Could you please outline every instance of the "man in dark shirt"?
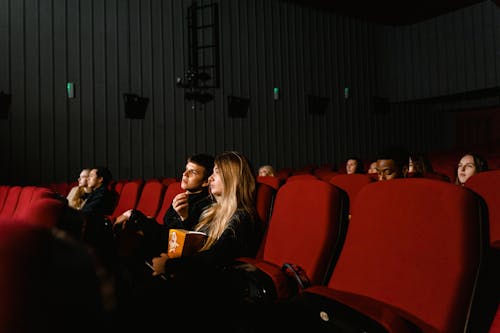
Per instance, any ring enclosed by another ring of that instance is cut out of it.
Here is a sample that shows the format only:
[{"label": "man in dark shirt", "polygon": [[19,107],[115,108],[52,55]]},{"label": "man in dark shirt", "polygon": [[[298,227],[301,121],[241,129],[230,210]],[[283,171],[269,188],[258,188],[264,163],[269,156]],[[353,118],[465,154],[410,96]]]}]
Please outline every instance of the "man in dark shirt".
[{"label": "man in dark shirt", "polygon": [[111,172],[105,167],[98,167],[91,170],[88,178],[87,185],[91,190],[84,205],[80,210],[85,220],[84,225],[83,240],[95,248],[98,254],[104,256],[103,259],[107,259],[113,250],[113,236],[110,222],[106,217],[113,212],[116,202],[116,196],[108,189],[108,185],[112,178]]},{"label": "man in dark shirt", "polygon": [[[199,220],[204,209],[211,205],[213,201],[208,191],[208,178],[212,173],[214,165],[214,157],[207,154],[196,154],[188,158],[186,164],[184,172],[182,173],[181,188],[185,191],[175,196],[171,204],[164,217],[164,225],[159,225],[154,219],[145,217],[142,212],[132,209],[125,212],[115,223],[113,227],[116,233],[118,239],[123,238],[125,244],[119,245],[126,248],[126,253],[136,256],[149,258],[165,251],[168,246],[168,238],[169,230],[173,228],[180,229],[193,230]],[[138,249],[129,248],[125,239],[129,239],[130,232],[136,233],[138,231],[142,239],[141,244]]]},{"label": "man in dark shirt", "polygon": [[[186,191],[175,196],[169,209],[164,217],[164,227],[161,232],[163,234],[160,238],[168,240],[168,230],[172,228],[180,229],[193,230],[197,223],[204,209],[211,205],[213,201],[208,192],[208,177],[212,174],[214,163],[214,157],[204,154],[192,155],[187,160],[185,170],[182,175],[181,188]],[[165,246],[169,242],[162,242]],[[162,251],[167,250],[163,246]]]}]

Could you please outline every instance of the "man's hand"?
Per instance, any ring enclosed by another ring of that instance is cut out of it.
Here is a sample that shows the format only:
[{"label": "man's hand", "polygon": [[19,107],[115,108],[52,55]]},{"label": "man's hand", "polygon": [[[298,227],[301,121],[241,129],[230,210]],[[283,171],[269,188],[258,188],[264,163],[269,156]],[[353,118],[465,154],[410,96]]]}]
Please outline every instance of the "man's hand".
[{"label": "man's hand", "polygon": [[188,192],[184,192],[179,194],[175,196],[173,200],[172,205],[174,209],[181,218],[183,221],[188,218],[189,215],[188,210],[189,206],[188,201],[188,196],[189,196]]}]

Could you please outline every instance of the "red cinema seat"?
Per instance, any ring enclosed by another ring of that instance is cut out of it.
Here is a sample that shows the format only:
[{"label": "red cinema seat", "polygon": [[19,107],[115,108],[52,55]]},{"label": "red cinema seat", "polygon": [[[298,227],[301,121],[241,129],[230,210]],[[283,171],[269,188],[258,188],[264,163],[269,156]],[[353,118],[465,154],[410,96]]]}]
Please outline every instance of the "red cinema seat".
[{"label": "red cinema seat", "polygon": [[20,186],[12,186],[8,188],[8,190],[7,195],[4,201],[3,207],[2,208],[0,212],[0,218],[10,217],[13,216],[16,210],[19,198],[20,195],[22,191],[22,187]]},{"label": "red cinema seat", "polygon": [[272,187],[277,191],[282,184],[283,182],[283,180],[277,177],[273,176],[257,176],[256,180],[258,184],[259,183],[263,183],[268,185]]},{"label": "red cinema seat", "polygon": [[449,183],[421,178],[377,182],[364,186],[357,195],[343,249],[327,285],[316,285],[306,289],[290,303],[280,323],[291,324],[294,329],[305,327],[312,332],[345,332],[339,328],[346,327],[357,332],[384,332],[399,333],[414,332],[429,333],[446,332],[451,333],[480,331],[466,329],[476,290],[477,280],[483,260],[482,251],[486,244],[483,233],[485,222],[483,201],[472,192]]},{"label": "red cinema seat", "polygon": [[48,227],[52,227],[56,226],[63,214],[63,212],[66,206],[64,202],[60,200],[53,198],[41,198],[31,203],[29,206],[22,209],[18,209],[13,217],[16,220],[25,223]]},{"label": "red cinema seat", "polygon": [[364,186],[373,182],[375,180],[367,174],[341,174],[336,176],[335,176],[330,179],[330,183],[338,187],[346,192],[349,199],[349,207],[352,207],[357,194]]},{"label": "red cinema seat", "polygon": [[478,173],[473,176],[465,183],[465,187],[470,189],[481,196],[485,200],[488,207],[489,223],[490,245],[500,250],[500,170],[493,170],[491,171],[486,171]]},{"label": "red cinema seat", "polygon": [[276,189],[264,183],[257,182],[256,199],[256,209],[260,219],[266,229],[270,216],[271,216],[273,204],[276,193]]},{"label": "red cinema seat", "polygon": [[114,222],[118,216],[119,216],[129,209],[133,209],[135,208],[139,198],[143,184],[142,182],[134,181],[129,181],[123,185],[123,187],[119,195],[117,203],[113,212],[111,216],[110,215],[110,220]]},{"label": "red cinema seat", "polygon": [[166,188],[164,184],[163,184],[158,181],[150,181],[145,183],[141,192],[140,197],[137,204],[135,208],[141,212],[146,216],[151,217],[155,217],[159,210],[162,203],[164,193]]},{"label": "red cinema seat", "polygon": [[241,267],[253,266],[257,270],[272,280],[272,290],[268,290],[272,302],[286,299],[298,292],[297,285],[284,273],[282,268],[284,264],[294,264],[302,269],[310,282],[317,284],[325,283],[335,259],[340,249],[347,221],[347,214],[345,204],[345,198],[339,189],[329,183],[317,180],[298,180],[285,183],[277,192],[271,217],[258,256],[254,258],[237,258],[236,268],[241,263],[245,263]]}]

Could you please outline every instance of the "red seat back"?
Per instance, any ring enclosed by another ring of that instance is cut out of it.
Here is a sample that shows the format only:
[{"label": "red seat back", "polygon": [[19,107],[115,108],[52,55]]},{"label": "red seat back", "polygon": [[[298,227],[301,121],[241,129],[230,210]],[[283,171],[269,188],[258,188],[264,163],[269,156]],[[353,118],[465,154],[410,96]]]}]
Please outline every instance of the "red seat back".
[{"label": "red seat back", "polygon": [[158,181],[150,181],[145,183],[141,192],[139,200],[135,208],[140,211],[145,215],[149,217],[155,217],[159,210],[162,202],[164,193],[166,188],[164,184],[163,184]]},{"label": "red seat back", "polygon": [[118,198],[117,204],[110,218],[113,222],[119,215],[130,209],[134,209],[135,208],[139,198],[143,183],[135,181],[131,181],[124,184]]},{"label": "red seat back", "polygon": [[500,249],[500,170],[494,170],[492,171],[487,171],[476,174],[470,178],[465,184],[465,186],[480,195],[486,202],[488,209],[490,241],[490,246]]},{"label": "red seat back", "polygon": [[330,179],[330,183],[338,187],[346,192],[348,196],[349,200],[349,207],[352,207],[357,194],[365,185],[372,183],[375,180],[367,174],[340,174],[335,176]]},{"label": "red seat back", "polygon": [[163,220],[166,213],[169,208],[170,207],[174,197],[178,194],[183,192],[184,191],[181,187],[181,182],[176,182],[169,185],[166,190],[160,210],[156,216],[156,220],[159,224],[163,224],[164,222]]},{"label": "red seat back", "polygon": [[297,180],[283,184],[277,192],[270,221],[262,245],[259,259],[265,262],[274,264],[279,270],[284,263],[292,263],[302,267],[312,283],[325,283],[333,259],[337,254],[339,243],[339,235],[344,226],[346,215],[342,194],[336,187],[321,180]]},{"label": "red seat back", "polygon": [[276,189],[267,184],[263,183],[257,182],[256,201],[256,209],[260,219],[266,229],[271,214],[274,200],[276,193]]},{"label": "red seat back", "polygon": [[412,323],[424,332],[463,332],[466,324],[481,260],[481,232],[483,223],[481,199],[472,192],[449,183],[421,178],[408,179],[398,179],[366,185],[359,192],[352,208],[352,216],[343,249],[328,284],[329,290],[337,294],[344,303],[382,322],[392,315]]},{"label": "red seat back", "polygon": [[9,187],[8,191],[7,196],[4,201],[4,203],[1,211],[0,212],[0,217],[11,217],[15,213],[19,198],[20,194],[21,194],[22,188],[21,186],[11,186],[13,187]]},{"label": "red seat back", "polygon": [[282,179],[279,178],[274,176],[257,176],[256,181],[259,183],[263,183],[268,185],[272,187],[277,191],[282,184],[283,183]]}]

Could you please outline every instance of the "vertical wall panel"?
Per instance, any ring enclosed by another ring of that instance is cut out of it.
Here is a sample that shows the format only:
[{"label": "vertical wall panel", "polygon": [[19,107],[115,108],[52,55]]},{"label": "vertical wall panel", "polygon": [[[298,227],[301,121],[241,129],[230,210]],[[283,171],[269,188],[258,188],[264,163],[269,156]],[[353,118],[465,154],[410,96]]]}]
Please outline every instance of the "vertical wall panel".
[{"label": "vertical wall panel", "polygon": [[25,53],[26,79],[25,83],[26,95],[26,121],[25,125],[26,131],[26,161],[30,160],[26,165],[26,171],[25,178],[27,182],[32,183],[38,182],[40,178],[41,160],[40,152],[42,141],[40,135],[40,54],[39,49],[40,45],[39,34],[39,12],[38,1],[34,0],[25,0]]},{"label": "vertical wall panel", "polygon": [[40,64],[40,113],[39,117],[40,121],[40,154],[41,158],[40,169],[40,177],[37,181],[44,179],[54,179],[54,172],[55,168],[54,161],[54,148],[56,139],[55,134],[55,99],[54,88],[55,84],[54,77],[54,61],[55,57],[54,48],[53,2],[43,1],[39,2],[40,22],[39,26],[40,42],[39,56]]},{"label": "vertical wall panel", "polygon": [[[0,52],[0,92],[10,94],[12,90],[11,85],[11,79],[10,75],[11,71],[11,58],[10,60],[11,48],[10,38],[11,32],[11,16],[10,1],[0,1],[0,40],[2,43],[2,48]],[[2,172],[12,175],[11,163],[7,162],[12,160],[11,151],[12,144],[11,141],[11,122],[8,120],[0,119],[0,164],[4,166],[0,170]]]}]

